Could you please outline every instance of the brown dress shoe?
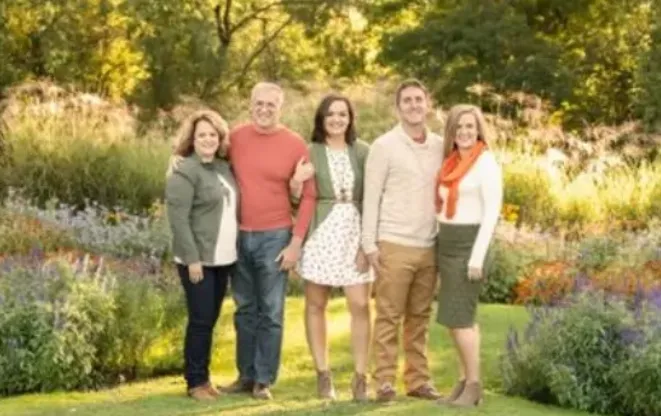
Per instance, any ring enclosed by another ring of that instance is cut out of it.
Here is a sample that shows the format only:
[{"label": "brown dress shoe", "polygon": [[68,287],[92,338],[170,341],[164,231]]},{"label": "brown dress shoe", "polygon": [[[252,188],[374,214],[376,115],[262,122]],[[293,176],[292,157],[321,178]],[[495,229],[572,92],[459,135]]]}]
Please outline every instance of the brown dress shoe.
[{"label": "brown dress shoe", "polygon": [[254,384],[255,383],[238,379],[231,384],[227,386],[222,386],[218,389],[224,393],[230,394],[251,393],[253,390]]},{"label": "brown dress shoe", "polygon": [[261,400],[271,400],[273,397],[268,385],[259,383],[255,383],[252,393],[253,398]]},{"label": "brown dress shoe", "polygon": [[317,386],[318,396],[320,399],[335,400],[336,398],[336,393],[334,388],[332,379],[332,375],[330,371],[326,370],[327,371],[317,371]]},{"label": "brown dress shoe", "polygon": [[419,387],[414,390],[407,392],[407,396],[427,400],[438,400],[442,397],[434,387],[427,383]]},{"label": "brown dress shoe", "polygon": [[396,396],[396,392],[393,387],[391,383],[383,383],[379,388],[376,393],[376,398],[377,402],[384,403],[388,403],[394,400]]},{"label": "brown dress shoe", "polygon": [[210,395],[217,398],[221,396],[221,395],[220,391],[215,388],[210,382],[207,382],[204,386],[207,390]]},{"label": "brown dress shoe", "polygon": [[479,405],[483,399],[483,392],[482,387],[480,382],[470,382],[465,384],[465,387],[461,393],[455,400],[448,402],[449,405],[457,407],[474,407]]},{"label": "brown dress shoe", "polygon": [[439,399],[438,402],[440,404],[446,404],[457,399],[459,397],[463,390],[466,384],[465,379],[462,379],[457,382],[453,388],[451,394],[447,397]]},{"label": "brown dress shoe", "polygon": [[352,392],[353,400],[357,402],[368,402],[367,387],[367,379],[365,375],[359,373],[355,373],[351,383],[351,388]]},{"label": "brown dress shoe", "polygon": [[199,401],[211,401],[217,398],[211,394],[207,388],[206,384],[202,385],[188,389],[187,393],[189,397]]}]

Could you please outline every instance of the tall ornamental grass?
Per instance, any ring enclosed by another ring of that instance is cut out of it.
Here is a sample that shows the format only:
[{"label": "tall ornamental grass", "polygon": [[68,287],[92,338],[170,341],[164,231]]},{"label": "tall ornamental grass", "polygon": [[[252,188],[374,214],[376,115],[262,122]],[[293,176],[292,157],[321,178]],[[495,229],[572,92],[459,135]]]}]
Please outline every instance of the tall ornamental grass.
[{"label": "tall ornamental grass", "polygon": [[131,122],[126,118],[109,119],[102,113],[79,114],[69,111],[64,113],[46,114],[32,114],[25,112],[12,120],[7,134],[8,149],[5,163],[0,164],[0,173],[3,177],[4,194],[9,187],[21,189],[26,196],[42,205],[50,199],[55,198],[78,207],[83,207],[90,201],[96,201],[109,208],[120,206],[133,211],[142,211],[147,208],[156,200],[162,198],[164,178],[170,151],[170,141],[165,137],[138,136],[133,128],[122,124]]}]

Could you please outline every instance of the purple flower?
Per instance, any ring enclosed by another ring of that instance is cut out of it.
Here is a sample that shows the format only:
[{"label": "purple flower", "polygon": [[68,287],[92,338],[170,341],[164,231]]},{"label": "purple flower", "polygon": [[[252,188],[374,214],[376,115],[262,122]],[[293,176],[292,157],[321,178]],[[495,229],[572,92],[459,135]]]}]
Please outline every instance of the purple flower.
[{"label": "purple flower", "polygon": [[624,345],[630,346],[634,345],[637,346],[641,345],[644,341],[644,333],[639,329],[629,328],[625,328],[619,331],[619,337],[621,341]]},{"label": "purple flower", "polygon": [[661,288],[657,288],[650,291],[647,296],[647,300],[649,304],[650,304],[658,310],[657,312],[661,312]]},{"label": "purple flower", "polygon": [[507,337],[507,345],[506,343],[507,350],[510,355],[514,355],[516,354],[519,347],[520,346],[518,338],[518,331],[517,331],[512,327],[510,327]]}]

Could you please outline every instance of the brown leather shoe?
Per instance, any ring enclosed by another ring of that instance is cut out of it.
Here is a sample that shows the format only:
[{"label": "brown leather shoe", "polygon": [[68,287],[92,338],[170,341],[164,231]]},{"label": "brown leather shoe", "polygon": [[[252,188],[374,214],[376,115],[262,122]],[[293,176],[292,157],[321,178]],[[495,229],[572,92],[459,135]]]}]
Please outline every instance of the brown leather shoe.
[{"label": "brown leather shoe", "polygon": [[256,383],[253,388],[252,394],[253,398],[261,400],[272,400],[273,397],[268,385],[259,383]]},{"label": "brown leather shoe", "polygon": [[252,393],[254,385],[254,382],[245,381],[238,379],[231,384],[227,386],[222,386],[218,389],[223,393],[231,394]]},{"label": "brown leather shoe", "polygon": [[407,396],[427,400],[438,400],[442,397],[439,393],[434,387],[427,383],[419,387],[414,390],[407,392]]},{"label": "brown leather shoe", "polygon": [[336,398],[336,393],[334,388],[332,379],[332,375],[330,371],[326,370],[327,371],[317,371],[317,386],[318,396],[320,399],[335,400]]},{"label": "brown leather shoe", "polygon": [[449,405],[457,407],[473,407],[477,406],[482,402],[483,398],[483,392],[482,387],[480,382],[471,382],[466,384],[463,390],[459,396],[455,400],[448,402]]},{"label": "brown leather shoe", "polygon": [[462,379],[457,382],[453,388],[453,389],[449,396],[439,399],[438,402],[440,404],[447,404],[452,401],[456,400],[460,395],[462,392],[464,388],[466,383],[465,379]]},{"label": "brown leather shoe", "polygon": [[365,374],[355,373],[351,383],[351,388],[352,392],[353,400],[357,402],[367,402],[369,399],[367,393],[367,379]]},{"label": "brown leather shoe", "polygon": [[208,382],[203,386],[205,386],[209,394],[216,398],[220,397],[222,395],[220,391],[215,388],[210,382]]},{"label": "brown leather shoe", "polygon": [[393,387],[391,383],[383,383],[379,388],[376,393],[376,398],[377,402],[382,403],[388,403],[394,400],[396,396],[396,392]]},{"label": "brown leather shoe", "polygon": [[216,397],[212,395],[208,389],[206,384],[202,385],[188,389],[187,393],[189,397],[199,401],[211,401],[216,399]]}]

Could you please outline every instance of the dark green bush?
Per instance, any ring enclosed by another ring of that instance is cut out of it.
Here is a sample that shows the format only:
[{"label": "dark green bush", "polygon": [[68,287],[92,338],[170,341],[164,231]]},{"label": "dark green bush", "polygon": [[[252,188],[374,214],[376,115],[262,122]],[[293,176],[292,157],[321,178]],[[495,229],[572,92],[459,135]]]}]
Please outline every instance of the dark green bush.
[{"label": "dark green bush", "polygon": [[[102,271],[100,262],[94,265],[86,257],[73,264],[58,260],[47,261],[35,254],[27,258],[8,258],[0,262],[0,302],[3,312],[0,316],[0,395],[40,391],[87,389],[114,383],[122,377],[128,379],[181,368],[181,335],[185,314],[181,291],[168,282],[175,281],[156,274],[124,274],[120,280],[112,273]],[[151,348],[165,336],[174,339],[176,347],[168,351],[169,357],[151,357]],[[158,363],[165,363],[166,368],[160,367]]]},{"label": "dark green bush", "polygon": [[526,254],[503,241],[494,239],[485,262],[485,280],[480,295],[480,301],[487,303],[512,303],[516,295],[515,288],[520,275],[526,264],[531,260],[526,258]]},{"label": "dark green bush", "polygon": [[629,410],[631,416],[661,415],[661,377],[661,338],[653,340],[648,340],[648,344],[636,348],[630,359],[619,364],[616,369],[619,394],[625,408]]},{"label": "dark green bush", "polygon": [[659,319],[648,319],[659,314],[653,294],[645,301],[641,293],[633,303],[620,300],[611,295],[580,291],[559,306],[553,307],[538,307],[531,310],[531,320],[522,335],[512,330],[509,335],[506,350],[502,358],[503,385],[507,394],[518,395],[537,401],[597,413],[647,416],[658,413],[661,390],[661,341]]}]

